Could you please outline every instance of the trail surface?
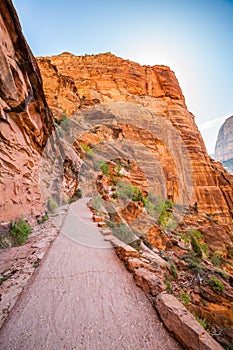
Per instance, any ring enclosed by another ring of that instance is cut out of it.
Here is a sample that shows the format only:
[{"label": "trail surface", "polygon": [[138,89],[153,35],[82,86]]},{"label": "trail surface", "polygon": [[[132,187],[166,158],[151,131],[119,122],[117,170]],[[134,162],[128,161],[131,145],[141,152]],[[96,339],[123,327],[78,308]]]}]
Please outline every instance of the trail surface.
[{"label": "trail surface", "polygon": [[165,329],[143,291],[136,286],[131,275],[125,269],[122,263],[116,256],[109,243],[105,242],[98,229],[91,219],[91,214],[84,201],[80,200],[71,205],[60,234],[54,243],[46,259],[40,267],[19,299],[15,307],[0,332],[0,350],[16,349],[25,350],[58,350],[63,349],[72,350],[122,350],[126,349],[141,350],[147,349],[160,350],[177,350],[181,348]]}]

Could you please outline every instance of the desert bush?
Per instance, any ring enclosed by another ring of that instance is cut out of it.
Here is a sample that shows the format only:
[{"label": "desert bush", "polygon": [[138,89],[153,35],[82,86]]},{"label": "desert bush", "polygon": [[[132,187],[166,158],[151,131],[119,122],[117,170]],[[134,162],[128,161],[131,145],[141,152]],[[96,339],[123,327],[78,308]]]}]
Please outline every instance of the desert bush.
[{"label": "desert bush", "polygon": [[68,203],[70,204],[76,201],[77,201],[77,197],[75,196],[71,196],[73,197],[69,198]]},{"label": "desert bush", "polygon": [[193,236],[191,236],[191,245],[193,250],[196,254],[197,257],[202,258],[202,251],[200,247],[199,243],[195,237]]},{"label": "desert bush", "polygon": [[174,279],[177,279],[178,275],[178,274],[175,264],[172,262],[170,262],[170,264],[169,269],[171,274]]},{"label": "desert bush", "polygon": [[218,267],[222,264],[223,260],[223,252],[219,251],[215,251],[212,256],[211,259],[212,264],[217,267]]},{"label": "desert bush", "polygon": [[58,207],[58,203],[56,201],[53,197],[51,197],[48,202],[48,210],[53,213]]},{"label": "desert bush", "polygon": [[180,298],[183,304],[187,305],[191,302],[191,298],[186,292],[182,291],[180,294]]},{"label": "desert bush", "polygon": [[180,258],[183,260],[187,263],[187,266],[188,268],[198,272],[201,273],[203,272],[203,267],[199,264],[201,263],[201,259],[195,255],[197,254],[192,251],[189,251],[187,254]]},{"label": "desert bush", "polygon": [[40,224],[48,220],[49,218],[48,214],[46,214],[42,216],[42,218],[37,220],[37,223]]},{"label": "desert bush", "polygon": [[135,187],[132,185],[122,180],[117,183],[117,189],[116,193],[117,197],[122,199],[123,200],[131,200],[133,197],[135,193]]},{"label": "desert bush", "polygon": [[166,275],[165,274],[164,283],[166,287],[166,291],[167,293],[171,293],[172,291],[171,283],[170,276]]},{"label": "desert bush", "polygon": [[207,256],[209,252],[208,247],[208,245],[202,242],[203,238],[203,237],[200,231],[196,229],[190,229],[189,231],[180,234],[181,237],[184,241],[187,246],[190,244],[197,257],[202,258],[202,252],[204,252]]},{"label": "desert bush", "polygon": [[201,318],[195,315],[194,316],[195,318],[202,327],[206,330],[208,329],[208,324],[206,319],[205,318]]},{"label": "desert bush", "polygon": [[121,222],[119,223],[112,221],[106,221],[107,225],[110,227],[113,234],[115,236],[122,241],[128,244],[133,244],[131,243],[135,242],[135,237],[129,226],[124,223]]},{"label": "desert bush", "polygon": [[93,148],[88,145],[84,144],[81,144],[82,149],[83,149],[86,154],[87,158],[92,159],[94,158],[95,154],[94,150],[93,149]]},{"label": "desert bush", "polygon": [[117,165],[114,170],[115,170],[115,171],[117,175],[117,176],[122,178],[123,176],[122,172],[121,174],[121,168],[122,170],[121,164],[117,164]]},{"label": "desert bush", "polygon": [[106,161],[102,161],[100,164],[100,169],[104,175],[108,175],[109,169],[109,167]]},{"label": "desert bush", "polygon": [[224,288],[224,286],[222,282],[216,278],[215,277],[211,277],[208,279],[208,283],[213,290],[217,292],[223,292]]},{"label": "desert bush", "polygon": [[76,195],[78,199],[82,198],[82,189],[77,189],[76,191]]},{"label": "desert bush", "polygon": [[26,222],[24,218],[22,218],[15,222],[15,221],[12,222],[11,227],[10,233],[14,238],[16,242],[18,245],[22,245],[28,238],[30,233],[31,233],[31,229],[30,225]]}]

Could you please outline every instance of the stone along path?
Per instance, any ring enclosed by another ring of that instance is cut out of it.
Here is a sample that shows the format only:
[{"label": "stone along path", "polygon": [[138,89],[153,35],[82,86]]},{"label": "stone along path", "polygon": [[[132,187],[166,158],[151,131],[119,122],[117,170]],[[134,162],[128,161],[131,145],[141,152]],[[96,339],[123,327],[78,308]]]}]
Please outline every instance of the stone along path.
[{"label": "stone along path", "polygon": [[137,350],[150,349],[157,350],[162,349],[171,350],[182,349],[165,329],[143,291],[136,286],[132,278],[114,252],[109,243],[105,242],[98,229],[92,221],[91,213],[85,204],[83,199],[71,205],[65,220],[60,234],[54,243],[46,259],[39,268],[21,296],[0,332],[0,350],[21,349],[19,350],[32,350],[46,349],[51,350],[69,349],[86,350],[115,350],[132,349]]}]

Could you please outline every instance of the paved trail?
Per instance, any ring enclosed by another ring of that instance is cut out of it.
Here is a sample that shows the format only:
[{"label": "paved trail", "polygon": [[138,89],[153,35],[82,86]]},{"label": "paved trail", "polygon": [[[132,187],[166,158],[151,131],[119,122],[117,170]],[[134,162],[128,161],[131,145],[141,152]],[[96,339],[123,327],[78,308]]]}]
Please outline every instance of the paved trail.
[{"label": "paved trail", "polygon": [[[169,334],[161,323],[155,311],[145,295],[135,284],[131,276],[116,256],[109,243],[105,241],[92,221],[90,212],[83,200],[72,204],[64,223],[61,234],[57,238],[44,262],[18,301],[10,316],[0,331],[0,350],[16,349],[25,350],[58,350],[62,349],[91,350],[122,350],[126,349],[141,350],[147,349],[160,350],[177,350],[181,348]],[[75,213],[79,213],[78,218]]]}]

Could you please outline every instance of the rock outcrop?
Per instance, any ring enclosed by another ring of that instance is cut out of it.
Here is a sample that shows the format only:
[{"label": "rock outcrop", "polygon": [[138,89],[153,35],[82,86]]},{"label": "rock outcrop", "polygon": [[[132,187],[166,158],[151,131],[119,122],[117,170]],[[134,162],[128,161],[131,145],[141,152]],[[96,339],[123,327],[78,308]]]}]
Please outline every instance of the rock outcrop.
[{"label": "rock outcrop", "polygon": [[217,140],[215,148],[215,159],[219,161],[226,161],[232,158],[233,158],[233,116],[230,116],[224,123],[221,127],[219,131]]},{"label": "rock outcrop", "polygon": [[80,105],[80,100],[74,80],[69,76],[59,73],[55,65],[52,64],[49,60],[41,58],[39,61],[40,63],[41,74],[43,75],[44,91],[46,99],[49,105],[52,110],[54,116],[58,121],[61,116],[66,114],[70,115],[78,109]]},{"label": "rock outcrop", "polygon": [[230,116],[224,123],[221,127],[219,131],[217,140],[215,148],[215,159],[222,162],[223,166],[232,174],[233,174],[233,116]]},{"label": "rock outcrop", "polygon": [[[125,122],[114,130],[114,135],[118,134],[121,139],[129,139],[136,142],[140,139],[143,144],[153,152],[161,166],[166,178],[166,189],[168,197],[174,200],[178,198],[178,189],[182,184],[177,180],[182,171],[191,175],[193,191],[190,201],[190,205],[196,205],[199,212],[214,216],[221,223],[232,227],[233,178],[208,156],[203,141],[195,123],[193,115],[187,111],[184,98],[174,73],[166,66],[143,66],[117,57],[110,53],[82,57],[73,55],[67,52],[57,56],[38,58],[38,62],[43,78],[45,91],[49,92],[52,86],[56,85],[60,76],[67,76],[75,85],[75,94],[78,93],[80,100],[74,109],[80,104],[79,111],[88,110],[94,105],[97,110],[106,104],[119,103],[123,104],[121,112],[115,110]],[[159,127],[164,131],[162,135],[152,135],[144,129],[149,112],[155,119],[159,117],[168,124]],[[179,169],[177,165],[181,163],[179,155],[172,153],[178,138],[179,134],[189,159],[190,165],[189,170]],[[86,140],[95,145],[99,142],[103,142],[113,137],[104,127],[100,132],[94,135],[90,133],[86,133]],[[64,90],[63,82],[60,87],[62,92],[59,98],[59,88],[56,88],[57,101],[66,99],[64,106],[59,109],[68,109],[70,100],[64,97],[70,95],[70,85]],[[134,109],[128,110],[124,118],[122,110],[131,104],[138,107],[138,112]],[[135,116],[131,118],[131,126],[127,124],[127,118],[130,113]],[[53,100],[50,107],[55,110],[57,103]],[[161,139],[166,133],[167,140],[161,144]],[[170,134],[171,129],[177,132],[176,136]],[[136,123],[141,120],[141,130]],[[103,122],[103,113],[98,119]],[[114,107],[110,112],[114,115]],[[53,96],[49,96],[50,101]],[[168,132],[164,132],[167,127]]]},{"label": "rock outcrop", "polygon": [[223,349],[217,342],[213,340],[210,336],[198,323],[194,318],[178,300],[172,296],[167,294],[160,294],[156,299],[156,306],[161,318],[166,326],[175,336],[185,348],[192,350],[200,349],[201,350],[219,350]]},{"label": "rock outcrop", "polygon": [[0,3],[0,59],[1,63],[0,78],[0,155],[0,221],[9,221],[24,216],[28,218],[38,216],[43,210],[43,205],[40,192],[39,183],[39,166],[42,153],[47,140],[51,133],[52,127],[52,118],[43,93],[41,78],[37,63],[30,50],[23,35],[19,21],[11,0],[2,0]]}]

